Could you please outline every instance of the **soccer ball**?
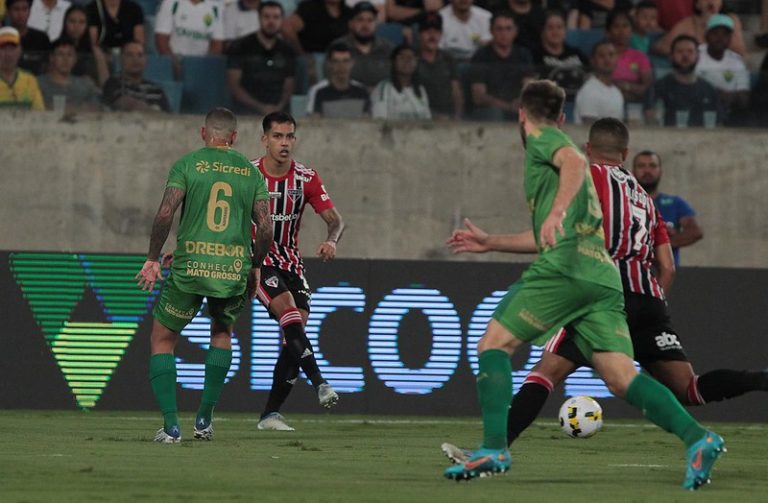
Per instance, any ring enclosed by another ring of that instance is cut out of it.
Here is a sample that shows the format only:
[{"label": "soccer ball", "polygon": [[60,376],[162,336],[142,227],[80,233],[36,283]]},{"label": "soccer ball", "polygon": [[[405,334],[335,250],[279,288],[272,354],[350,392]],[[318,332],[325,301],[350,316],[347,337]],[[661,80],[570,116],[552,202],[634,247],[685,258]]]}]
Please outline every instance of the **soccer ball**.
[{"label": "soccer ball", "polygon": [[601,407],[593,398],[586,396],[576,396],[565,401],[561,407],[559,413],[559,421],[562,431],[567,435],[573,438],[587,438],[592,436],[598,432],[602,427],[603,421],[603,415]]}]

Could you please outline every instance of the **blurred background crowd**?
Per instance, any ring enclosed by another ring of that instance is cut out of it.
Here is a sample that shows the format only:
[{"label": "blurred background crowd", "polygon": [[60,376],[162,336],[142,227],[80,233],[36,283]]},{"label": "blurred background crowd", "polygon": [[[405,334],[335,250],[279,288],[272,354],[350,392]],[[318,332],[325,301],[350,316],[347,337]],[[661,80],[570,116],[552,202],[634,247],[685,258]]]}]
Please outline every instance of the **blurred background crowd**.
[{"label": "blurred background crowd", "polygon": [[107,110],[201,113],[216,105],[230,106],[237,114],[265,114],[279,109],[301,117],[306,115],[336,118],[369,117],[392,120],[461,120],[498,121],[516,120],[519,91],[528,78],[550,78],[567,90],[566,118],[569,122],[585,123],[600,117],[618,117],[631,123],[680,127],[765,127],[768,123],[768,0],[225,0],[0,0],[0,108],[45,109],[66,113]]}]

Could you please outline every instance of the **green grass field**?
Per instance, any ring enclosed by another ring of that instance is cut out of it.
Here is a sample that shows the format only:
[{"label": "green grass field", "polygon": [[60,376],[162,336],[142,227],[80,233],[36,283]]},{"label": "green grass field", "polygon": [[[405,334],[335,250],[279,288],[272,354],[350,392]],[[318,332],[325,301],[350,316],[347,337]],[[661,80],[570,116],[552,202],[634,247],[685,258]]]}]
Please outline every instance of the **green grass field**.
[{"label": "green grass field", "polygon": [[466,447],[477,444],[481,427],[477,419],[370,417],[333,415],[289,416],[297,432],[258,432],[255,415],[221,413],[216,420],[216,437],[211,443],[191,440],[191,415],[182,416],[184,441],[177,445],[161,445],[150,442],[159,423],[157,414],[124,412],[105,413],[0,411],[0,501],[186,501],[219,500],[300,502],[305,501],[420,501],[564,502],[583,501],[738,501],[766,501],[768,497],[768,470],[766,463],[766,425],[712,424],[727,439],[729,451],[716,465],[712,484],[693,494],[679,489],[684,469],[684,451],[677,439],[650,425],[611,420],[593,439],[577,440],[566,438],[552,421],[538,422],[514,445],[512,470],[506,475],[459,484],[441,477],[447,463],[438,446],[446,440]]}]

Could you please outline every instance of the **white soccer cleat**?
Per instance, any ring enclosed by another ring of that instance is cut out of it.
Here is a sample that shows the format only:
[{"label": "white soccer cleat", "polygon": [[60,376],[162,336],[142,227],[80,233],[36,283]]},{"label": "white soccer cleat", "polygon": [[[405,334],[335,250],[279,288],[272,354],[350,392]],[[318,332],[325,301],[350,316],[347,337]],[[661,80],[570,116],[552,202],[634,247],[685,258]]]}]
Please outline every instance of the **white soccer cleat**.
[{"label": "white soccer cleat", "polygon": [[212,422],[207,422],[203,419],[198,419],[195,423],[194,432],[193,437],[196,439],[209,441],[213,439],[214,431],[212,424]]},{"label": "white soccer cleat", "polygon": [[446,457],[454,464],[463,464],[469,461],[472,451],[460,448],[452,444],[446,442],[441,445],[441,450]]},{"label": "white soccer cleat", "polygon": [[333,407],[338,401],[339,397],[338,395],[329,384],[323,383],[318,387],[317,391],[319,403],[322,406],[329,409]]},{"label": "white soccer cleat", "polygon": [[170,432],[166,432],[164,428],[159,429],[156,433],[154,438],[154,442],[162,443],[167,444],[178,443],[181,441],[181,437],[180,432],[177,426],[171,428]]},{"label": "white soccer cleat", "polygon": [[263,417],[259,422],[256,429],[263,430],[290,431],[295,431],[295,429],[287,424],[284,417],[279,412],[273,412]]}]

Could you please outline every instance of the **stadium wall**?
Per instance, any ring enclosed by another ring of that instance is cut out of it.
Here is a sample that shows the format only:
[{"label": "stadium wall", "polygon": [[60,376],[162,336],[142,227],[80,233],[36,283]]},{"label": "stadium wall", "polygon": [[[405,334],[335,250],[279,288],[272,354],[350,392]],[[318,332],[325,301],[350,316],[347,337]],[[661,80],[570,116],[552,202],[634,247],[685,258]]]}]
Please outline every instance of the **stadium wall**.
[{"label": "stadium wall", "polygon": [[[341,260],[326,264],[308,259],[313,301],[308,330],[325,376],[342,395],[336,412],[384,415],[474,415],[478,413],[474,383],[476,342],[509,283],[519,278],[523,264],[363,260]],[[3,301],[0,364],[0,409],[19,409],[152,410],[156,408],[148,380],[149,331],[156,292],[148,295],[137,289],[134,276],[143,262],[142,255],[0,252],[0,294]],[[768,270],[690,268],[679,278],[670,300],[677,330],[691,360],[700,372],[720,368],[765,368],[768,357],[764,328],[768,299],[763,293],[768,279]],[[280,342],[278,327],[255,302],[235,325],[234,361],[218,411],[247,411],[257,415],[265,403]],[[184,330],[177,351],[179,374],[179,405],[183,412],[195,411],[200,397],[209,321],[204,311]],[[639,418],[638,413],[612,397],[589,369],[582,369],[555,391],[543,415],[552,418],[565,395],[586,394],[598,397],[609,417]],[[768,404],[763,395],[754,394],[696,409],[696,416],[704,420],[763,421],[768,417]],[[319,412],[312,389],[301,379],[285,407],[286,412]],[[538,357],[538,349],[523,349],[513,360],[516,388]]]},{"label": "stadium wall", "polygon": [[[466,123],[392,124],[370,121],[304,121],[299,125],[297,158],[318,169],[350,229],[338,251],[345,258],[410,259],[448,259],[443,241],[465,215],[491,231],[516,231],[529,225],[521,184],[522,150],[515,125]],[[123,114],[92,114],[57,122],[51,113],[19,113],[0,111],[0,159],[4,177],[0,187],[0,249],[145,253],[152,219],[160,200],[167,171],[178,157],[200,146],[199,129],[202,117]],[[632,150],[656,149],[664,159],[665,174],[661,189],[684,196],[694,205],[705,234],[704,240],[683,252],[684,265],[768,268],[768,230],[765,207],[768,179],[763,171],[768,153],[768,136],[764,130],[633,129]],[[258,156],[263,150],[260,144],[260,124],[256,118],[241,118],[239,149],[250,156]],[[302,244],[305,254],[311,255],[324,232],[321,219],[305,217]],[[466,258],[479,261],[526,261],[525,257],[491,255]],[[586,139],[586,129],[568,125],[568,130],[578,142]]]}]

